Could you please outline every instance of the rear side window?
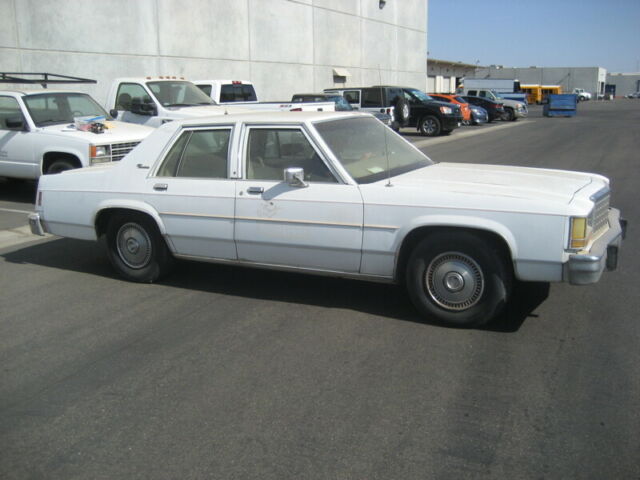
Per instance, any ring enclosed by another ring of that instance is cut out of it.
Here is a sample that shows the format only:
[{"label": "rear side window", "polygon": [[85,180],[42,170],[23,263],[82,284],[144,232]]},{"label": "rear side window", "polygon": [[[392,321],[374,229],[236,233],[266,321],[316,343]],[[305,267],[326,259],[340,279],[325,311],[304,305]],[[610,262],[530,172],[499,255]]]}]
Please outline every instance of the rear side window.
[{"label": "rear side window", "polygon": [[382,106],[382,89],[373,88],[371,89],[367,89],[363,91],[362,100],[362,108],[374,108]]},{"label": "rear side window", "polygon": [[469,90],[467,94],[471,96],[477,96],[477,91],[475,90]]},{"label": "rear side window", "polygon": [[220,102],[231,102],[252,101],[256,101],[257,99],[253,85],[232,84],[221,85]]},{"label": "rear side window", "polygon": [[231,129],[213,129],[209,130],[198,130],[184,132],[175,144],[171,148],[158,172],[158,176],[169,177],[212,178],[227,178],[228,151]]}]

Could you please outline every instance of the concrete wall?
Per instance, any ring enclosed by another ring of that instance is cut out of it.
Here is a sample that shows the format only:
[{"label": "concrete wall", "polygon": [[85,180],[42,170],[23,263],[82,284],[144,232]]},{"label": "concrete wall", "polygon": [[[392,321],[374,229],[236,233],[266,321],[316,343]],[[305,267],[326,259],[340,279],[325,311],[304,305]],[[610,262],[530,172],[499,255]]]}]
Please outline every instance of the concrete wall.
[{"label": "concrete wall", "polygon": [[623,96],[640,91],[640,73],[612,73],[607,75],[607,84],[611,84],[616,85],[616,96]]},{"label": "concrete wall", "polygon": [[606,70],[599,67],[578,67],[574,68],[566,67],[537,67],[523,68],[487,67],[478,69],[476,78],[518,79],[523,84],[558,85],[562,86],[564,92],[572,92],[574,88],[582,88],[594,95],[596,92],[603,93],[606,76]]},{"label": "concrete wall", "polygon": [[[90,93],[102,103],[113,79],[122,76],[178,75],[188,78],[234,78],[254,81],[262,100],[288,100],[293,93],[317,91],[337,85],[368,85],[381,83],[398,83],[423,89],[425,85],[427,0],[387,0],[384,9],[379,9],[379,0],[114,0],[100,2],[92,0],[0,0],[0,70],[18,72],[46,72],[97,79],[99,85],[72,87]],[[333,68],[344,68],[351,74],[339,80],[333,77]]]}]

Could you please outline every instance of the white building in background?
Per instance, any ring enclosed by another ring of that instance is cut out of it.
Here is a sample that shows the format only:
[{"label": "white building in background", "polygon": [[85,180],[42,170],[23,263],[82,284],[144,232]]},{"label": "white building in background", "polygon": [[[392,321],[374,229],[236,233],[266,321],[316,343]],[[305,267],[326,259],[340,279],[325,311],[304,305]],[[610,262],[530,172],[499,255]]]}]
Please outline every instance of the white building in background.
[{"label": "white building in background", "polygon": [[595,99],[596,94],[604,94],[607,75],[606,69],[599,67],[536,67],[520,68],[497,66],[493,66],[478,68],[474,78],[518,79],[521,84],[548,85],[561,85],[564,92],[570,93],[576,88],[581,88],[591,93]]},{"label": "white building in background", "polygon": [[0,0],[0,70],[7,72],[47,72],[96,79],[99,84],[73,87],[89,92],[102,103],[113,79],[119,77],[174,75],[189,78],[221,78],[253,81],[262,100],[283,100],[298,92],[312,92],[339,85],[400,84],[424,89],[426,73],[427,0],[65,0]]}]

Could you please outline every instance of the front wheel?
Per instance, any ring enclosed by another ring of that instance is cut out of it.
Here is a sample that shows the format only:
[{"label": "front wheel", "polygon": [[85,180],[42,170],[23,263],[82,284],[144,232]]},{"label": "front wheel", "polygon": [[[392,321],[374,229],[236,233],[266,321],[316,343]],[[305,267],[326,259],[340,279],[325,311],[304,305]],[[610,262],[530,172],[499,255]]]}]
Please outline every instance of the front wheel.
[{"label": "front wheel", "polygon": [[421,134],[431,137],[438,136],[441,132],[441,126],[440,122],[437,117],[433,116],[428,116],[420,120],[419,126],[419,130]]},{"label": "front wheel", "polygon": [[159,279],[169,271],[173,262],[173,258],[155,223],[148,217],[142,214],[132,213],[113,216],[109,222],[107,230],[107,254],[112,265],[123,277],[136,282],[151,283]]},{"label": "front wheel", "polygon": [[59,159],[53,161],[48,167],[45,174],[57,174],[69,170],[76,168],[76,166],[69,160],[63,159]]},{"label": "front wheel", "polygon": [[406,283],[409,295],[416,308],[426,317],[447,325],[467,327],[483,325],[496,317],[507,303],[510,293],[512,281],[511,271],[504,257],[493,244],[470,232],[437,232],[427,236],[419,243],[410,256],[406,272]]},{"label": "front wheel", "polygon": [[503,117],[504,121],[514,121],[515,119],[515,114],[513,109],[509,108],[506,109]]}]

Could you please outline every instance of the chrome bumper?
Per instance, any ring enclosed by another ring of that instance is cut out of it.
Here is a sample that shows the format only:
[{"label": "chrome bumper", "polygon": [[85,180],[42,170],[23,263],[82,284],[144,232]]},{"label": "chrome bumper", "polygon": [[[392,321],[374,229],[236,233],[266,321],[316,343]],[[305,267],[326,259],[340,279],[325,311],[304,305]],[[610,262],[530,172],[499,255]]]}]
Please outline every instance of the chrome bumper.
[{"label": "chrome bumper", "polygon": [[563,280],[575,285],[585,285],[597,282],[605,269],[611,271],[617,268],[619,251],[626,233],[626,220],[620,218],[620,211],[611,207],[608,218],[609,229],[599,238],[594,243],[588,252],[571,255],[568,262],[564,264],[563,273]]},{"label": "chrome bumper", "polygon": [[28,217],[29,224],[32,234],[36,235],[45,236],[45,229],[42,222],[39,213],[31,213]]}]

